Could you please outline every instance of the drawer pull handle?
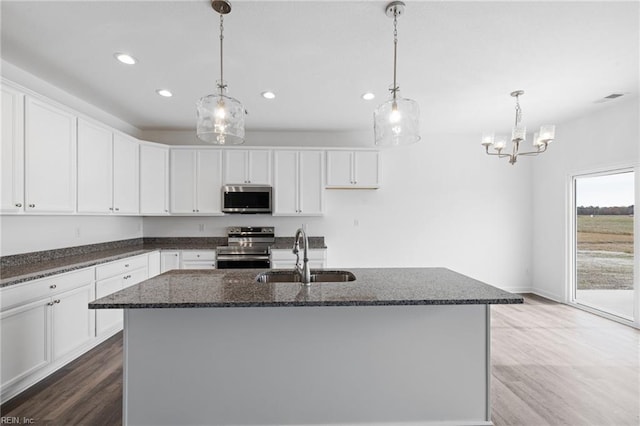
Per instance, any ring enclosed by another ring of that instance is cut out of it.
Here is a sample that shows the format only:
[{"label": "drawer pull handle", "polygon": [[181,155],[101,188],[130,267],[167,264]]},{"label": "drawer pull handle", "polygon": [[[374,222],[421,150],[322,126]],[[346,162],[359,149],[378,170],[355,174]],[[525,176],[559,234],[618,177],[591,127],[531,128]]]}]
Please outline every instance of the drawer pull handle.
[{"label": "drawer pull handle", "polygon": [[129,267],[130,265],[129,264],[125,264],[124,267]]},{"label": "drawer pull handle", "polygon": [[19,208],[22,207],[22,203],[16,203],[15,206]]},{"label": "drawer pull handle", "polygon": [[49,306],[53,306],[54,304],[54,302],[48,302],[47,305]]},{"label": "drawer pull handle", "polygon": [[57,285],[56,284],[52,284],[51,286],[50,284],[50,289],[56,289],[57,287]]},{"label": "drawer pull handle", "polygon": [[55,305],[56,304],[59,304],[60,303],[60,299],[58,299],[54,300]]}]

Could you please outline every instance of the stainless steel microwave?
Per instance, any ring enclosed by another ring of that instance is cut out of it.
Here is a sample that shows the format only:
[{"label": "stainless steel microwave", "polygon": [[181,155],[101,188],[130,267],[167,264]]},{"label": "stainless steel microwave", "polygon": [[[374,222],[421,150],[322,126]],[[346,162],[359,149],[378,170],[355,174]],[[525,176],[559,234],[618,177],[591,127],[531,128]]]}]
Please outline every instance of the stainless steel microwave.
[{"label": "stainless steel microwave", "polygon": [[222,212],[227,213],[243,214],[272,213],[272,187],[261,185],[227,185],[222,187]]}]

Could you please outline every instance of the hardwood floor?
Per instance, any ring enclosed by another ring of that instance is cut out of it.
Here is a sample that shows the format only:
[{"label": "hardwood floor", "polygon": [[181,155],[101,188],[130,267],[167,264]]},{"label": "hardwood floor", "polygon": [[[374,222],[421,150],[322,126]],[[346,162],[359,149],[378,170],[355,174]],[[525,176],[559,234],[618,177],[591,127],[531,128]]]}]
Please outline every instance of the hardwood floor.
[{"label": "hardwood floor", "polygon": [[[493,372],[492,389],[493,421],[496,426],[526,425],[619,426],[640,424],[640,331],[555,302],[532,295],[525,295],[525,305],[497,305],[492,307],[492,356]],[[122,401],[122,337],[120,333],[35,386],[0,407],[1,416],[31,417],[36,425],[121,425]]]}]

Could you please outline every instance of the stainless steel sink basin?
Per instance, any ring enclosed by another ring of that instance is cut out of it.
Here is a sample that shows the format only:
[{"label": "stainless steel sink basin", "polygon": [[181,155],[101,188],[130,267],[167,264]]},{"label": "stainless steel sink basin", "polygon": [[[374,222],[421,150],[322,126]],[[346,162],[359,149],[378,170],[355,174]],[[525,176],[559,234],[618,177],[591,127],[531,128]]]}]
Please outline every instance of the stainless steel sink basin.
[{"label": "stainless steel sink basin", "polygon": [[[315,270],[311,269],[311,282],[343,282],[354,281],[356,278],[352,272],[339,270]],[[300,274],[294,271],[288,270],[274,270],[261,273],[256,277],[256,282],[261,283],[295,282],[301,282]]]}]

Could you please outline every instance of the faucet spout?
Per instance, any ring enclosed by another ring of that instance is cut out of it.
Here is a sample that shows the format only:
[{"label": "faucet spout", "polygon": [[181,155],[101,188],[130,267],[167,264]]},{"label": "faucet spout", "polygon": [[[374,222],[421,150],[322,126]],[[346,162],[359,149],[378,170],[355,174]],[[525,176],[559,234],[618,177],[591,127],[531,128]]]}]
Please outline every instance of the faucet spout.
[{"label": "faucet spout", "polygon": [[[308,239],[305,231],[300,227],[295,234],[294,240],[293,253],[296,254],[296,260],[295,271],[300,274],[302,285],[309,286],[311,281],[311,277],[309,265],[308,252]],[[299,254],[300,248],[300,240],[301,238],[304,246],[303,253],[303,263],[300,267],[300,258]]]}]

